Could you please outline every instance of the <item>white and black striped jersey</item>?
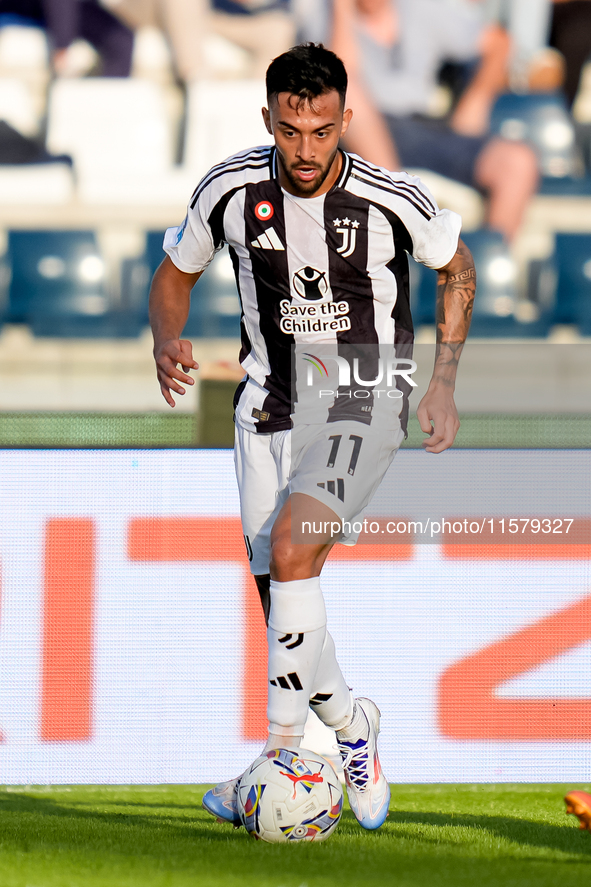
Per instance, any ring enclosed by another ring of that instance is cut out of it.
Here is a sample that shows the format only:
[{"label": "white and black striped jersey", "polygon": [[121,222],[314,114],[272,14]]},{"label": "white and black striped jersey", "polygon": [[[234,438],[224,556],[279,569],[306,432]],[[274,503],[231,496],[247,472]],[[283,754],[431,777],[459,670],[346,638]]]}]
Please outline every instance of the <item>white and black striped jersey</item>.
[{"label": "white and black striped jersey", "polygon": [[266,146],[239,153],[211,169],[194,192],[183,225],[167,230],[163,247],[179,270],[192,274],[205,269],[218,249],[228,243],[242,308],[240,361],[247,375],[236,393],[236,421],[248,429],[266,433],[290,428],[294,399],[292,384],[295,346],[334,343],[338,346],[412,344],[413,331],[409,302],[408,253],[431,269],[444,267],[456,252],[461,225],[460,216],[448,210],[440,210],[420,179],[404,173],[390,173],[346,152],[338,182],[324,195],[303,199],[285,192],[278,182],[275,147]]}]

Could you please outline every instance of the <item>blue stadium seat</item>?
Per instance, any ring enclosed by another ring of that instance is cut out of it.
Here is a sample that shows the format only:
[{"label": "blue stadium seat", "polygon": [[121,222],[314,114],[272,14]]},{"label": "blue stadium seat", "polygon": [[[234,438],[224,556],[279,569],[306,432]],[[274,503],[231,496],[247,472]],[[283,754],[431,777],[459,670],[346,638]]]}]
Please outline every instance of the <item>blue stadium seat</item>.
[{"label": "blue stadium seat", "polygon": [[207,270],[197,283],[192,292],[191,307],[184,334],[190,337],[240,337],[241,308],[237,292],[233,268],[227,248],[219,252]]},{"label": "blue stadium seat", "polygon": [[431,325],[435,323],[436,298],[437,290],[437,272],[418,263],[409,257],[410,285],[411,311],[415,329],[423,325]]},{"label": "blue stadium seat", "polygon": [[[225,337],[240,337],[240,316],[241,312],[231,260],[227,248],[223,248],[216,256],[192,291],[190,312],[183,334],[187,337],[202,338]],[[124,305],[132,304],[137,306],[147,321],[149,283],[155,271],[165,256],[162,246],[163,232],[148,232],[146,240],[146,248],[144,256],[136,260],[128,260],[122,264],[122,299]]]},{"label": "blue stadium seat", "polygon": [[570,196],[581,197],[587,197],[591,196],[591,176],[588,175],[584,177],[572,177],[554,178],[544,177],[541,181],[538,193],[547,196],[555,196],[566,197]]},{"label": "blue stadium seat", "polygon": [[135,337],[140,334],[142,326],[136,312],[126,310],[114,304],[105,285],[106,270],[93,231],[9,231],[7,259],[11,270],[8,319],[13,322],[27,322],[36,336],[105,338],[109,337]]},{"label": "blue stadium seat", "polygon": [[558,274],[555,320],[559,323],[576,323],[582,335],[591,335],[591,234],[572,234],[558,233],[556,237],[555,255]]},{"label": "blue stadium seat", "polygon": [[[555,285],[555,276],[552,263],[547,261],[532,263],[529,272],[528,299],[517,301],[516,284],[516,267],[500,233],[482,230],[476,232],[463,234],[462,238],[473,253],[477,275],[477,293],[470,332],[471,336],[488,337],[537,337],[546,336],[553,321]],[[437,272],[411,261],[411,306],[415,327],[425,324],[434,324],[437,288]]]},{"label": "blue stadium seat", "polygon": [[560,93],[540,93],[527,95],[506,94],[499,97],[493,108],[491,116],[491,132],[509,140],[528,141],[538,153],[541,175],[552,179],[576,176],[579,171],[580,160],[578,156],[575,139],[575,129],[564,98]]},{"label": "blue stadium seat", "polygon": [[0,328],[1,328],[6,318],[8,311],[8,293],[10,278],[10,269],[5,256],[0,256]]},{"label": "blue stadium seat", "polygon": [[[548,293],[540,288],[538,279],[534,276],[532,286],[533,299],[518,301],[516,288],[517,268],[500,233],[485,230],[463,234],[464,241],[473,254],[477,276],[477,290],[470,332],[470,336],[487,337],[538,337],[547,335],[553,320],[553,292]],[[543,298],[538,298],[538,293],[543,293]]]}]

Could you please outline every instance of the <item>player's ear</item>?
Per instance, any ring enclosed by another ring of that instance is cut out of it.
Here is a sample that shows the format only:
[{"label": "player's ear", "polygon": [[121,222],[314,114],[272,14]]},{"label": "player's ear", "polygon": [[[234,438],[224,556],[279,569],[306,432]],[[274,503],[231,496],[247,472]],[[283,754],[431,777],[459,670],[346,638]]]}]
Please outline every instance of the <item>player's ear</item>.
[{"label": "player's ear", "polygon": [[343,114],[342,126],[341,128],[340,137],[344,136],[348,128],[351,121],[354,112],[350,109],[346,109]]},{"label": "player's ear", "polygon": [[260,110],[262,110],[262,114],[264,123],[267,130],[271,136],[273,133],[270,117],[270,110],[264,107]]}]

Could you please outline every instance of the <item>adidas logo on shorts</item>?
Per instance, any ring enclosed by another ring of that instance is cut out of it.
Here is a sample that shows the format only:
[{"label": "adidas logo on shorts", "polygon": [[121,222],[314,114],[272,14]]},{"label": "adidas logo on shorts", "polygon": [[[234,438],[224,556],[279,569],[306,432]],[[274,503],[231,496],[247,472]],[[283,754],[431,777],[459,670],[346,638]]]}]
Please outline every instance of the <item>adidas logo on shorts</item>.
[{"label": "adidas logo on shorts", "polygon": [[318,482],[317,485],[319,487],[334,495],[336,494],[341,501],[344,501],[344,479],[338,478],[336,481],[336,490],[335,487],[335,480],[330,480],[325,483],[323,482]]}]

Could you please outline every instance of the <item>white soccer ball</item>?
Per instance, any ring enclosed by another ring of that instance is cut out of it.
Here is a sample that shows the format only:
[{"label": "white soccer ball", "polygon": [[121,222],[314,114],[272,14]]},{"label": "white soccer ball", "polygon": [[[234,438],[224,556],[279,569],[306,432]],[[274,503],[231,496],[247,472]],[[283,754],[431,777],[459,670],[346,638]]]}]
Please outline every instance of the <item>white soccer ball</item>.
[{"label": "white soccer ball", "polygon": [[312,752],[299,748],[281,748],[266,752],[254,761],[241,777],[238,792],[238,809],[241,820],[250,835],[271,843],[280,843],[294,841],[322,841],[329,837],[335,829],[341,817],[343,802],[343,792],[335,771],[327,760]]}]

